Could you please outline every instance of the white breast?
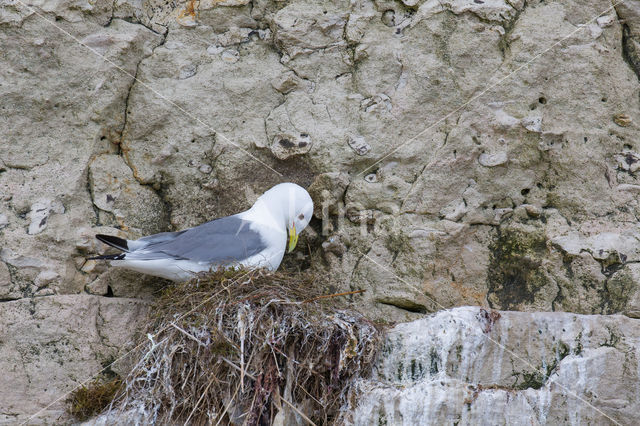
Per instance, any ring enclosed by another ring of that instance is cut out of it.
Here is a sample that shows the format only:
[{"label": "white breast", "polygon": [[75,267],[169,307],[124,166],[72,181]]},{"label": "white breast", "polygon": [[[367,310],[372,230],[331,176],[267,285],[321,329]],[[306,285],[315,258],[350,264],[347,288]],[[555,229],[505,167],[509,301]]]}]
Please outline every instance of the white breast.
[{"label": "white breast", "polygon": [[279,266],[286,250],[287,238],[287,231],[269,215],[257,215],[250,210],[240,214],[241,218],[252,222],[250,228],[260,234],[263,241],[266,244],[267,248],[255,255],[248,258],[241,262],[242,265],[248,267],[264,267],[275,271]]}]

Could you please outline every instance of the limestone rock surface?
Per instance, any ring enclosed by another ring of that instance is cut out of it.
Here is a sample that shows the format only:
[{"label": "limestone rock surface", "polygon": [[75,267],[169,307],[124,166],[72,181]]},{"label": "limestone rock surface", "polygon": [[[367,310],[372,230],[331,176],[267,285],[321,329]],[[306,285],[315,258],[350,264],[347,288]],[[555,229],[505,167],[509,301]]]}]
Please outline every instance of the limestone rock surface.
[{"label": "limestone rock surface", "polygon": [[475,307],[462,307],[443,311],[416,321],[397,325],[389,331],[372,378],[358,382],[356,393],[360,396],[353,408],[348,406],[346,423],[359,425],[382,424],[430,425],[447,424],[514,424],[518,425],[571,424],[634,424],[640,401],[637,388],[640,354],[638,343],[640,332],[638,321],[622,316],[577,315],[566,313],[529,313],[502,311],[488,311]]},{"label": "limestone rock surface", "polygon": [[[328,292],[367,290],[348,300],[375,320],[404,321],[455,306],[473,305],[491,309],[600,315],[594,321],[606,321],[605,314],[640,317],[640,174],[640,83],[640,9],[637,1],[582,0],[554,1],[491,0],[315,1],[236,0],[216,1],[117,0],[113,1],[7,1],[0,4],[0,271],[0,306],[47,305],[47,318],[64,321],[66,307],[45,304],[64,296],[70,301],[97,300],[104,296],[149,300],[168,283],[113,269],[86,257],[107,250],[92,237],[99,232],[132,239],[154,232],[179,230],[248,208],[263,191],[284,180],[307,186],[316,201],[315,218],[300,239],[298,252],[285,257],[284,268],[310,268],[329,279]],[[38,328],[25,328],[25,339],[42,352]],[[49,377],[50,389],[68,389],[61,376]],[[17,324],[30,315],[24,308],[11,314]],[[3,360],[10,366],[23,365],[18,353]],[[34,396],[43,403],[55,399],[50,391]],[[27,405],[16,405],[12,415],[28,415]],[[55,419],[47,414],[38,418],[49,423]],[[136,330],[132,321],[123,333]]]},{"label": "limestone rock surface", "polygon": [[0,311],[0,333],[2,340],[0,347],[0,366],[4,372],[0,378],[0,399],[2,403],[1,424],[46,424],[66,416],[66,394],[82,383],[90,381],[109,366],[107,373],[119,372],[119,363],[111,364],[131,348],[136,330],[130,326],[145,316],[147,304],[136,299],[102,297],[78,294],[52,296],[3,302]]}]

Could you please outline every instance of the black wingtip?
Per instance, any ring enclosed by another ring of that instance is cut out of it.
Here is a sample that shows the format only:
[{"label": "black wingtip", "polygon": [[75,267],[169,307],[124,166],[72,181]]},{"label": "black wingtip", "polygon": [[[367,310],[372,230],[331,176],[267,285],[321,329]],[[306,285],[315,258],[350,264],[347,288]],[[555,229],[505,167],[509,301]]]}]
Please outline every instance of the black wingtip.
[{"label": "black wingtip", "polygon": [[124,253],[119,253],[121,254],[104,255],[96,256],[87,258],[87,260],[120,260],[124,259],[126,254]]},{"label": "black wingtip", "polygon": [[108,245],[123,251],[129,251],[128,246],[127,240],[118,237],[107,235],[101,234],[97,234],[96,237],[98,240]]}]

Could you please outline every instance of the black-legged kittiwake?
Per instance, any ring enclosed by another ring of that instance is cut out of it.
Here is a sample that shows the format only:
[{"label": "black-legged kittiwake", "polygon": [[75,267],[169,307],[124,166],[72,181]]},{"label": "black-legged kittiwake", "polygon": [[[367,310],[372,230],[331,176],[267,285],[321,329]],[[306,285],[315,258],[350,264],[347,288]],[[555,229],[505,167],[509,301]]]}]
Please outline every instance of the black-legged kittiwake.
[{"label": "black-legged kittiwake", "polygon": [[110,260],[112,266],[117,266],[177,281],[190,280],[196,273],[229,266],[240,266],[252,268],[261,267],[276,271],[282,260],[288,245],[288,252],[293,250],[297,243],[299,233],[307,226],[313,213],[313,202],[308,192],[298,185],[291,183],[281,183],[263,193],[249,210],[230,216],[217,219],[183,231],[159,233],[135,240],[126,240],[118,237],[105,235],[95,235],[99,240],[124,252],[119,254],[98,256],[93,258]]}]

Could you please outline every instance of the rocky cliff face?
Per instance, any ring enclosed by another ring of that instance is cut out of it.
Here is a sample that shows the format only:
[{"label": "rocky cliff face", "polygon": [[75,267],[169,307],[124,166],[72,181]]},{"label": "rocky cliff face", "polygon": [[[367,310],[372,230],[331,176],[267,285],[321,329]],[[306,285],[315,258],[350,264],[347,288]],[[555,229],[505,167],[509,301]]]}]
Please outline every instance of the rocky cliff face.
[{"label": "rocky cliff face", "polygon": [[441,312],[427,318],[396,326],[388,333],[381,358],[371,379],[362,381],[356,386],[363,396],[348,414],[346,423],[363,425],[380,424],[397,425],[484,424],[534,425],[555,424],[635,424],[639,408],[640,390],[637,385],[640,374],[640,334],[639,321],[620,316],[588,316],[556,312],[552,313],[493,312],[492,317],[482,308],[463,307]]},{"label": "rocky cliff face", "polygon": [[[7,366],[0,385],[1,415],[8,422],[35,417],[45,422],[58,417],[64,404],[47,405],[110,362],[134,332],[136,318],[163,283],[85,260],[87,255],[103,250],[92,237],[97,231],[135,238],[153,232],[180,229],[247,208],[258,194],[279,181],[293,181],[310,188],[317,205],[317,218],[287,266],[316,268],[331,278],[335,291],[367,289],[351,301],[375,319],[411,320],[444,308],[467,305],[506,310],[640,316],[639,141],[640,5],[634,0],[615,5],[605,0],[551,2],[508,0],[282,2],[266,0],[189,1],[180,2],[117,0],[110,2],[13,0],[0,4],[0,239],[1,358]],[[633,347],[632,319],[595,316],[579,324],[618,324],[620,339]],[[599,365],[586,363],[584,369],[558,372],[576,380],[600,374]],[[549,313],[537,314],[555,330],[568,318]],[[496,389],[480,396],[506,405],[508,391]],[[509,381],[451,378],[483,385],[516,386]],[[541,351],[550,359],[553,347]]]}]

